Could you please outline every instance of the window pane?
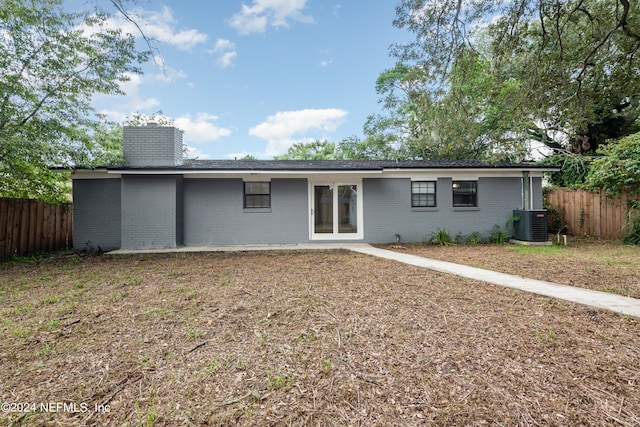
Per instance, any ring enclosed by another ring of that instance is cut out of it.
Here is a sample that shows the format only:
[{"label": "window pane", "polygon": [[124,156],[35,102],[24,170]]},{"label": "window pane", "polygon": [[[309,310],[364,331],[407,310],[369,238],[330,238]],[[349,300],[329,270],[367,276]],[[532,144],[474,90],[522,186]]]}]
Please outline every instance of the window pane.
[{"label": "window pane", "polygon": [[453,181],[453,206],[462,207],[473,207],[477,206],[477,183],[474,181]]},{"label": "window pane", "polygon": [[270,208],[270,182],[244,182],[244,208]]},{"label": "window pane", "polygon": [[270,183],[266,182],[245,182],[245,194],[270,194],[270,188],[269,190]]},{"label": "window pane", "polygon": [[412,207],[436,207],[436,199],[435,195],[436,191],[436,183],[432,181],[412,181]]},{"label": "window pane", "polygon": [[357,185],[340,185],[338,188],[338,205],[339,209],[338,213],[339,225],[338,233],[357,233]]},{"label": "window pane", "polygon": [[315,210],[314,215],[314,229],[315,233],[333,233],[333,186],[314,186]]},{"label": "window pane", "polygon": [[245,199],[246,200],[245,207],[248,208],[269,208],[269,196],[259,195],[247,195]]}]

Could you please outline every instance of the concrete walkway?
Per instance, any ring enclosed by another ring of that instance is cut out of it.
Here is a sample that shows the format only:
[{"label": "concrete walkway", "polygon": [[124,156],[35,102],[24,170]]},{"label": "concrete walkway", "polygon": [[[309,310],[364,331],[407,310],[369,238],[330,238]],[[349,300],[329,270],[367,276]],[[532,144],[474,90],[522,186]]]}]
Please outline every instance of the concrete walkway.
[{"label": "concrete walkway", "polygon": [[313,243],[309,244],[269,245],[214,246],[186,247],[168,249],[146,250],[117,250],[108,253],[115,255],[153,253],[223,252],[254,251],[305,250],[331,250],[342,249],[399,262],[440,272],[456,275],[497,285],[511,288],[559,299],[635,317],[640,319],[640,299],[631,298],[614,294],[575,287],[482,269],[378,248],[362,243]]},{"label": "concrete walkway", "polygon": [[501,286],[508,287],[593,307],[608,310],[633,317],[640,318],[640,300],[634,298],[544,281],[526,278],[519,276],[432,259],[378,248],[368,245],[347,248],[353,251],[365,254],[396,261],[445,273],[452,274]]}]

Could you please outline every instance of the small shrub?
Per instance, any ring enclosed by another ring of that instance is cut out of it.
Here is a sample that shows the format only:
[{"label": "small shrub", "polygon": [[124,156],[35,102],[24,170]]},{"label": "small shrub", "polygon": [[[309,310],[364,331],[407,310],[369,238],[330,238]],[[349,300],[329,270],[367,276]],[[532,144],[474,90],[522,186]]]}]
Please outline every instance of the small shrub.
[{"label": "small shrub", "polygon": [[451,237],[449,232],[445,229],[441,229],[438,227],[436,232],[432,233],[432,235],[428,242],[428,243],[432,244],[436,244],[442,246],[447,246],[451,244]]},{"label": "small shrub", "polygon": [[509,238],[510,237],[510,233],[508,231],[504,230],[498,225],[494,225],[493,231],[491,233],[489,237],[490,242],[494,244],[502,244],[506,242]]},{"label": "small shrub", "polygon": [[466,242],[468,244],[475,245],[481,243],[482,239],[481,234],[478,232],[473,232],[467,237]]},{"label": "small shrub", "polygon": [[567,224],[561,211],[561,206],[555,206],[547,203],[544,207],[548,212],[548,233],[558,234],[567,229]]},{"label": "small shrub", "polygon": [[489,239],[491,243],[498,244],[502,244],[509,240],[512,235],[512,227],[514,223],[520,220],[520,216],[513,216],[506,221],[504,228],[502,228],[498,225],[494,225],[493,231],[491,233]]},{"label": "small shrub", "polygon": [[633,209],[629,214],[627,222],[625,225],[629,230],[628,234],[624,237],[624,243],[636,245],[640,245],[640,213],[636,211],[634,215]]}]

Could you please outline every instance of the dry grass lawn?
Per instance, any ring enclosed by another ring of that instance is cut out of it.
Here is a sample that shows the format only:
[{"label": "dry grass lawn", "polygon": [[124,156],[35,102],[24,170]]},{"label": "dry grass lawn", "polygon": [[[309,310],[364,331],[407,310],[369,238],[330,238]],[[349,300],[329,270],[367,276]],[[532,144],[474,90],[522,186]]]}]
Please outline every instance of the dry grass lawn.
[{"label": "dry grass lawn", "polygon": [[[21,265],[0,265],[0,307],[1,425],[51,426],[90,425],[353,425],[481,425],[640,426],[640,321],[623,316],[349,252],[323,252],[208,254],[108,257],[61,257]],[[35,403],[26,412],[23,403]]]},{"label": "dry grass lawn", "polygon": [[[640,298],[640,247],[620,243],[615,241],[591,239],[579,239],[569,242],[568,246],[558,245],[540,247],[511,245],[459,245],[441,246],[418,244],[401,246],[402,252],[483,268],[526,277],[633,297]],[[394,249],[394,246],[383,246],[388,249]]]}]

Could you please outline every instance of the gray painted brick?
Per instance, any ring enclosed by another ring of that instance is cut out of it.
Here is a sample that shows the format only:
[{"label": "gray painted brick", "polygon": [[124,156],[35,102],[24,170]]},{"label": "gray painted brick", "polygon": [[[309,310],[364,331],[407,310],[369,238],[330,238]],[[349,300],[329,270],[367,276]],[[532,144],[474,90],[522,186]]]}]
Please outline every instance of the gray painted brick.
[{"label": "gray painted brick", "polygon": [[87,180],[73,180],[73,241],[75,250],[111,250],[120,248],[121,242],[121,218],[120,214],[121,208],[121,186],[120,179],[87,179]]},{"label": "gray painted brick", "polygon": [[[74,180],[74,242],[79,250],[86,246],[95,249],[98,244],[102,249],[129,248],[159,248],[192,245],[304,243],[309,241],[309,225],[308,184],[306,179],[271,179],[271,210],[243,209],[243,179],[184,179],[180,176],[170,175],[138,176],[124,175],[122,179]],[[478,208],[470,210],[452,207],[452,179],[440,178],[437,182],[437,209],[411,208],[411,183],[410,179],[363,179],[364,241],[372,243],[394,242],[396,232],[406,242],[423,241],[439,228],[448,230],[453,237],[458,233],[468,234],[477,231],[487,237],[495,225],[503,227],[514,209],[522,208],[521,178],[479,178],[478,183]],[[537,178],[533,180],[534,208],[538,209],[542,206],[541,180]]]},{"label": "gray painted brick", "polygon": [[129,249],[151,249],[176,247],[181,245],[182,226],[179,222],[181,217],[182,177],[173,175],[167,176],[156,175],[152,176],[122,176],[122,202],[121,209],[122,221],[121,226],[122,248]]},{"label": "gray painted brick", "polygon": [[512,210],[521,207],[521,178],[479,178],[478,183],[478,209],[453,208],[452,180],[448,178],[440,178],[437,182],[437,207],[433,209],[411,208],[410,192],[411,188],[410,179],[365,179],[363,183],[364,225],[365,241],[373,243],[394,242],[396,233],[406,242],[420,242],[431,236],[438,228],[448,230],[453,238],[458,233],[467,234],[479,232],[488,237],[495,224],[503,227],[512,214]]},{"label": "gray painted brick", "polygon": [[183,164],[183,154],[182,131],[174,127],[165,127],[149,125],[145,126],[125,126],[123,130],[123,153],[126,166],[175,166]]},{"label": "gray painted brick", "polygon": [[243,209],[243,179],[185,179],[184,184],[184,245],[206,245],[288,243],[308,242],[308,204],[306,179],[271,179],[271,211]]}]

